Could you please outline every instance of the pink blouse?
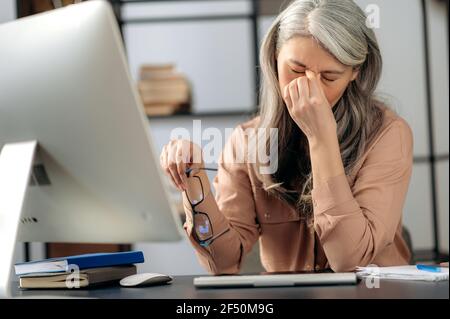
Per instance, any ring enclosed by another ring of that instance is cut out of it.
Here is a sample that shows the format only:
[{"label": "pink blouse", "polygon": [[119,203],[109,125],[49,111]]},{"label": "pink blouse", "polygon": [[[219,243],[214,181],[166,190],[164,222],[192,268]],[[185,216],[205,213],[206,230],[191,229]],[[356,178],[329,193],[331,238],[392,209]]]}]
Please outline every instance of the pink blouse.
[{"label": "pink blouse", "polygon": [[[195,250],[201,264],[212,274],[227,274],[238,273],[245,256],[259,239],[261,263],[268,272],[320,270],[330,268],[336,272],[352,271],[358,266],[376,265],[385,266],[408,264],[410,253],[402,235],[402,212],[413,167],[413,134],[407,122],[386,108],[382,128],[358,163],[352,174],[332,177],[312,190],[314,222],[309,224],[290,206],[265,192],[249,163],[229,163],[223,159],[248,145],[243,130],[257,125],[258,118],[237,126],[224,148],[219,161],[219,170],[213,182],[216,191],[215,196],[209,190],[204,201],[195,209],[209,214],[214,234],[230,229],[206,247],[200,246],[193,235],[191,207],[184,192],[183,202],[187,217],[184,229]],[[211,188],[204,170],[198,173],[206,190]]]}]

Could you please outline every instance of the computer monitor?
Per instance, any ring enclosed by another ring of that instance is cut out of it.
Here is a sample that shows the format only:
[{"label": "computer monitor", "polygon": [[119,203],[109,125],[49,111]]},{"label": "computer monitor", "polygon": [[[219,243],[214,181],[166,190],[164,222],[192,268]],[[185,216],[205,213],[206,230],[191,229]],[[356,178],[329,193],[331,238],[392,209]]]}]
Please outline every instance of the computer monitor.
[{"label": "computer monitor", "polygon": [[5,294],[8,287],[15,241],[60,242],[130,243],[145,241],[175,241],[182,239],[183,231],[178,213],[169,200],[169,193],[163,181],[163,174],[159,167],[159,156],[155,153],[149,130],[149,125],[129,71],[119,30],[111,7],[107,1],[89,1],[49,12],[17,20],[0,26],[0,145],[2,149],[0,157],[0,295]]}]

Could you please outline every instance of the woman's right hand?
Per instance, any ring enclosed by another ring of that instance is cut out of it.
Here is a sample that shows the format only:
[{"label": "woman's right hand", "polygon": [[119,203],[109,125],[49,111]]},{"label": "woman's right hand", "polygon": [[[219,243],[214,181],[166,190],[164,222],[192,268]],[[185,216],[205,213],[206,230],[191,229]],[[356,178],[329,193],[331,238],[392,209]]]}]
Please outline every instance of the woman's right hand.
[{"label": "woman's right hand", "polygon": [[182,191],[186,190],[187,185],[186,168],[201,167],[203,162],[201,147],[194,143],[188,140],[176,139],[178,140],[172,140],[163,147],[160,157],[160,165],[171,180],[175,187]]}]

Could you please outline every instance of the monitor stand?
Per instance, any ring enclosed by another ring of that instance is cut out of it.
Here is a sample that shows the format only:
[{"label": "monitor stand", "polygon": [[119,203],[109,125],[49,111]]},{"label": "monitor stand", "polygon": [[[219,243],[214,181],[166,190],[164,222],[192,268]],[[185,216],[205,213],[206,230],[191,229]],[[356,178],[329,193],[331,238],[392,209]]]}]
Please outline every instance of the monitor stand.
[{"label": "monitor stand", "polygon": [[5,144],[0,153],[0,255],[0,298],[6,298],[11,297],[11,276],[14,253],[18,232],[20,220],[25,200],[32,167],[38,145],[37,141],[22,142]]}]

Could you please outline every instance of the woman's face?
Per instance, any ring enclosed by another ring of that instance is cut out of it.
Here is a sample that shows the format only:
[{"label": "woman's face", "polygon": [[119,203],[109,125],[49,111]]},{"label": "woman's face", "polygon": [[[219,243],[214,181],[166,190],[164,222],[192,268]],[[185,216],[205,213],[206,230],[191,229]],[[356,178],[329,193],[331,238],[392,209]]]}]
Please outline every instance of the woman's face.
[{"label": "woman's face", "polygon": [[302,37],[298,36],[290,39],[282,46],[277,57],[277,64],[279,83],[281,92],[284,92],[285,86],[298,77],[306,76],[304,71],[309,70],[321,75],[321,84],[326,97],[332,108],[342,96],[350,82],[354,80],[358,75],[358,71],[354,70],[351,66],[344,65],[338,61],[318,44],[312,37]]}]

